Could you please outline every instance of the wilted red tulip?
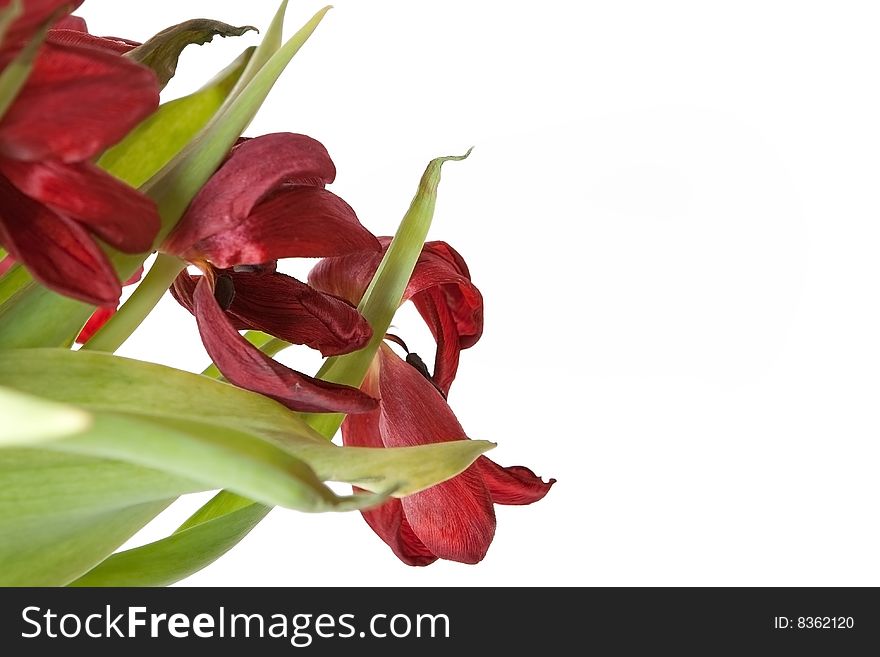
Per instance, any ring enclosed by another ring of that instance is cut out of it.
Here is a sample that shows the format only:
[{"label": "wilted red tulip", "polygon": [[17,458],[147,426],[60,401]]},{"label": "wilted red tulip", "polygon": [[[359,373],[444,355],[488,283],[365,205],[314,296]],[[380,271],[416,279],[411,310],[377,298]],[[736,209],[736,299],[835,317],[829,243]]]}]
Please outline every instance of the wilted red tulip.
[{"label": "wilted red tulip", "polygon": [[294,410],[311,412],[332,411],[356,413],[375,408],[376,401],[359,390],[318,380],[285,367],[261,352],[239,335],[238,329],[257,329],[290,342],[309,345],[327,355],[347,353],[363,347],[371,338],[370,326],[351,304],[315,290],[300,281],[275,271],[275,260],[285,257],[314,257],[380,249],[378,241],[359,222],[353,210],[343,200],[323,188],[335,178],[335,168],[324,146],[305,135],[280,133],[244,141],[234,148],[229,158],[201,190],[162,248],[198,266],[204,275],[180,274],[171,290],[180,303],[195,314],[203,342],[214,363],[230,382],[276,399]]},{"label": "wilted red tulip", "polygon": [[[346,418],[342,426],[343,442],[349,446],[398,447],[466,439],[466,434],[444,398],[456,374],[461,350],[474,345],[483,331],[483,301],[461,256],[445,242],[426,243],[403,297],[412,300],[433,333],[437,344],[433,377],[421,361],[411,353],[404,362],[387,344],[380,347],[362,386],[364,392],[380,399],[378,410]],[[485,555],[495,533],[494,504],[529,504],[543,498],[555,480],[545,483],[528,468],[517,466],[505,468],[482,456],[464,472],[450,480],[410,496],[392,500],[362,514],[370,526],[404,562],[411,565],[427,565],[439,558],[469,563],[479,562]],[[309,276],[310,283],[318,289],[354,301],[360,299],[381,261],[382,253],[365,253],[321,260]],[[403,344],[398,338],[389,335],[394,343]],[[386,249],[390,239],[381,238]]]},{"label": "wilted red tulip", "polygon": [[[91,160],[119,140],[158,106],[158,84],[153,71],[92,43],[77,43],[70,35],[83,34],[69,28],[82,26],[72,18],[63,23],[69,29],[51,30],[36,59],[30,77],[0,121],[0,244],[41,282],[57,292],[97,305],[115,305],[122,290],[116,273],[96,240],[101,240],[126,254],[149,251],[160,225],[154,202],[97,167]],[[80,4],[40,1],[25,3],[25,13],[14,25],[3,46],[4,66],[23,41],[60,6]]]}]

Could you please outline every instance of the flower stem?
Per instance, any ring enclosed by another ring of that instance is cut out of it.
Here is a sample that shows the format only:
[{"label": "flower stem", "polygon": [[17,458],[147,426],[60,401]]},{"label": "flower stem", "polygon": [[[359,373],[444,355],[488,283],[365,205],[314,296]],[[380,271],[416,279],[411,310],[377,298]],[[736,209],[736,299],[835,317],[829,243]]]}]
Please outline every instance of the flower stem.
[{"label": "flower stem", "polygon": [[174,256],[160,253],[147,274],[131,296],[110,319],[81,349],[114,352],[126,341],[153,309],[186,265],[184,261]]}]

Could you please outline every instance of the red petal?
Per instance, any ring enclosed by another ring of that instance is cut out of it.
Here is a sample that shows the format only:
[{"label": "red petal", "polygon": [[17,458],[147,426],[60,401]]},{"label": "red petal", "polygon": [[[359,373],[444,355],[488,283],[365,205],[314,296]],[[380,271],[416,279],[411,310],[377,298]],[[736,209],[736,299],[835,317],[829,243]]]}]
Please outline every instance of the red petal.
[{"label": "red petal", "polygon": [[416,566],[427,566],[439,559],[424,544],[416,534],[408,521],[403,509],[403,505],[401,499],[391,499],[377,507],[362,512],[362,516],[373,530],[392,550],[397,557],[407,565]]},{"label": "red petal", "polygon": [[440,558],[471,564],[477,563],[484,558],[494,536],[496,523],[492,499],[478,474],[471,468],[452,479],[400,500],[407,521],[424,546]]},{"label": "red petal", "polygon": [[149,69],[120,56],[89,47],[63,45],[47,42],[43,47],[28,81],[0,123],[0,152],[13,159],[28,160],[59,159],[67,162],[87,160],[117,142],[158,106],[158,84],[155,74]]},{"label": "red petal", "polygon": [[217,233],[195,245],[193,251],[222,269],[242,264],[255,264],[287,257],[321,257],[379,248],[375,237],[361,225],[351,207],[337,196],[320,187],[298,186],[282,189],[257,205],[249,215],[229,230]]},{"label": "red petal", "polygon": [[22,194],[4,177],[0,175],[0,241],[13,257],[25,264],[35,278],[54,291],[96,305],[117,304],[121,289],[116,274],[106,256],[86,231],[78,224],[54,213]]},{"label": "red petal", "polygon": [[[484,557],[494,535],[495,518],[492,500],[475,467],[471,467],[454,478],[401,500],[402,508],[413,531],[427,549],[440,558],[475,564]],[[381,401],[380,432],[385,447],[399,447],[466,439],[465,433],[452,411],[434,387],[414,368],[402,360],[389,348],[383,345],[379,350],[380,366],[379,385]]]},{"label": "red petal", "polygon": [[[84,46],[101,50],[119,55],[127,53],[139,45],[137,42],[133,42],[123,39],[107,37],[101,37],[90,34],[84,29],[80,30],[73,27],[62,28],[59,24],[55,29],[51,30],[47,38],[48,42],[61,45],[76,46]],[[69,17],[74,20],[78,17]]]},{"label": "red petal", "polygon": [[546,483],[528,468],[521,466],[502,467],[484,456],[480,456],[476,463],[477,468],[495,503],[509,505],[526,505],[541,500],[549,491],[556,480],[552,478]]},{"label": "red petal", "polygon": [[229,272],[236,292],[228,311],[250,327],[295,344],[304,344],[319,351],[325,356],[344,354],[365,347],[373,334],[368,323],[357,310],[342,300],[320,292],[294,278],[278,273]]},{"label": "red petal", "polygon": [[[293,183],[314,186],[322,186],[333,181],[336,173],[334,165],[323,144],[307,136],[290,133],[275,133],[243,141],[233,150],[231,155],[198,194],[166,243],[165,248],[168,252],[184,255],[198,242],[217,233],[222,233],[232,229],[246,219],[256,205],[271,192],[285,184]],[[254,264],[264,261],[252,260],[236,264]]]},{"label": "red petal", "polygon": [[[77,344],[84,344],[90,340],[107,322],[117,311],[117,306],[111,305],[98,308],[92,315],[81,330],[76,339]],[[141,265],[134,274],[127,280],[123,284],[123,286],[131,285],[139,281],[143,274],[144,269]]]},{"label": "red petal", "polygon": [[64,17],[53,25],[52,31],[50,31],[50,36],[56,30],[67,30],[80,32],[84,33],[88,32],[86,21],[81,17],[72,15],[69,15]]},{"label": "red petal", "polygon": [[[325,258],[321,260],[313,267],[308,276],[308,283],[317,289],[344,299],[355,305],[359,303],[365,291],[383,258],[384,252],[363,251],[342,256]],[[381,243],[384,238],[379,238]]]},{"label": "red petal", "polygon": [[[237,330],[259,330],[294,344],[303,344],[320,351],[324,356],[339,355],[360,349],[368,343],[372,335],[371,327],[359,312],[344,301],[317,291],[302,282],[280,273],[240,272],[223,270],[218,274],[230,277],[235,291],[232,302],[226,310],[228,319]],[[181,305],[193,312],[193,293],[200,277],[182,271],[172,287],[172,294]]]},{"label": "red petal", "polygon": [[98,308],[91,316],[82,329],[76,339],[76,343],[80,344],[84,344],[90,340],[106,323],[117,311],[117,307],[113,305]]},{"label": "red petal", "polygon": [[128,253],[139,253],[149,250],[160,226],[160,219],[154,202],[136,190],[106,173],[90,162],[66,164],[57,161],[25,162],[0,158],[0,170],[20,191],[60,214],[86,225],[88,229],[119,250]]},{"label": "red petal", "polygon": [[353,388],[337,385],[309,377],[285,367],[254,347],[237,332],[215,298],[213,284],[207,277],[202,277],[196,286],[193,297],[196,318],[204,345],[215,364],[228,380],[235,385],[260,393],[275,399],[293,410],[308,412],[332,412],[355,413],[367,411],[376,407],[376,400]]}]

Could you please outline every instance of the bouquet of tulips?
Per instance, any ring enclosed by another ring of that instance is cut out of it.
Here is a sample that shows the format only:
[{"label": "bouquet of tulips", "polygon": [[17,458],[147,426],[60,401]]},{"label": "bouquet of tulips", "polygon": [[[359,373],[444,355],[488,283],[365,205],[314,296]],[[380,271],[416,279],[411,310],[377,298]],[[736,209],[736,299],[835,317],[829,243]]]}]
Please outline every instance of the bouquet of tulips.
[{"label": "bouquet of tulips", "polygon": [[[359,510],[373,530],[406,565],[426,565],[443,558],[473,564],[483,559],[495,531],[494,504],[529,504],[542,498],[552,486],[523,466],[501,467],[484,455],[493,443],[469,439],[447,402],[462,351],[475,345],[483,331],[483,300],[460,253],[444,241],[427,241],[443,163],[468,154],[431,160],[394,238],[373,236],[346,202],[328,189],[337,171],[325,147],[314,138],[293,132],[241,137],[279,76],[325,17],[324,8],[286,40],[282,38],[286,1],[254,46],[189,95],[160,103],[160,93],[175,72],[184,47],[253,30],[202,18],[171,26],[143,43],[93,35],[76,12],[82,0],[0,0],[0,583],[8,585],[167,585],[210,564],[240,541],[275,505],[309,512]],[[168,291],[188,311],[213,364],[200,374],[113,355]],[[118,548],[182,495],[215,490],[215,496],[168,537],[131,549]],[[388,333],[395,311],[411,300],[437,342],[432,367],[408,350],[404,337]],[[291,369],[273,358],[292,343],[318,350],[327,360],[314,376]],[[278,260],[297,257],[320,258],[305,283],[281,272]],[[351,483],[352,494],[338,495],[326,482]]]}]

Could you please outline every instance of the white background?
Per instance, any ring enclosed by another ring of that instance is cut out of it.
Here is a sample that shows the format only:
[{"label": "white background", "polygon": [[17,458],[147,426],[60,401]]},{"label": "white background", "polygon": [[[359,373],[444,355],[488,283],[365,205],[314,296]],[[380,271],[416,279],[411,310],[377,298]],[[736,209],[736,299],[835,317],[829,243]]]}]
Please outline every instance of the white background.
[{"label": "white background", "polygon": [[[523,464],[560,481],[544,501],[529,507],[498,507],[498,534],[486,560],[476,567],[444,562],[420,570],[401,565],[356,514],[315,516],[276,510],[239,547],[187,583],[205,585],[879,585],[878,553],[880,338],[877,182],[880,178],[880,45],[875,2],[435,2],[341,0],[291,65],[247,134],[302,131],[326,143],[340,172],[332,189],[349,201],[376,234],[392,233],[429,158],[477,146],[470,161],[447,165],[431,238],[448,240],[464,254],[487,301],[485,338],[464,357],[450,401],[471,436],[499,442],[492,456],[504,465]],[[89,0],[81,10],[95,32],[144,39],[168,25],[197,15],[266,27],[275,9],[275,0],[130,3]],[[120,353],[198,371],[207,363],[192,318],[168,298]],[[166,98],[191,91],[259,37],[249,36],[188,50]],[[427,333],[406,313],[398,329],[426,357],[432,353]],[[198,504],[191,500],[169,518],[146,530],[137,540],[160,537]],[[289,35],[321,5],[293,0],[286,23]],[[313,354],[292,350],[283,359],[309,372],[320,364]],[[303,273],[308,263],[292,263],[287,270]]]}]

